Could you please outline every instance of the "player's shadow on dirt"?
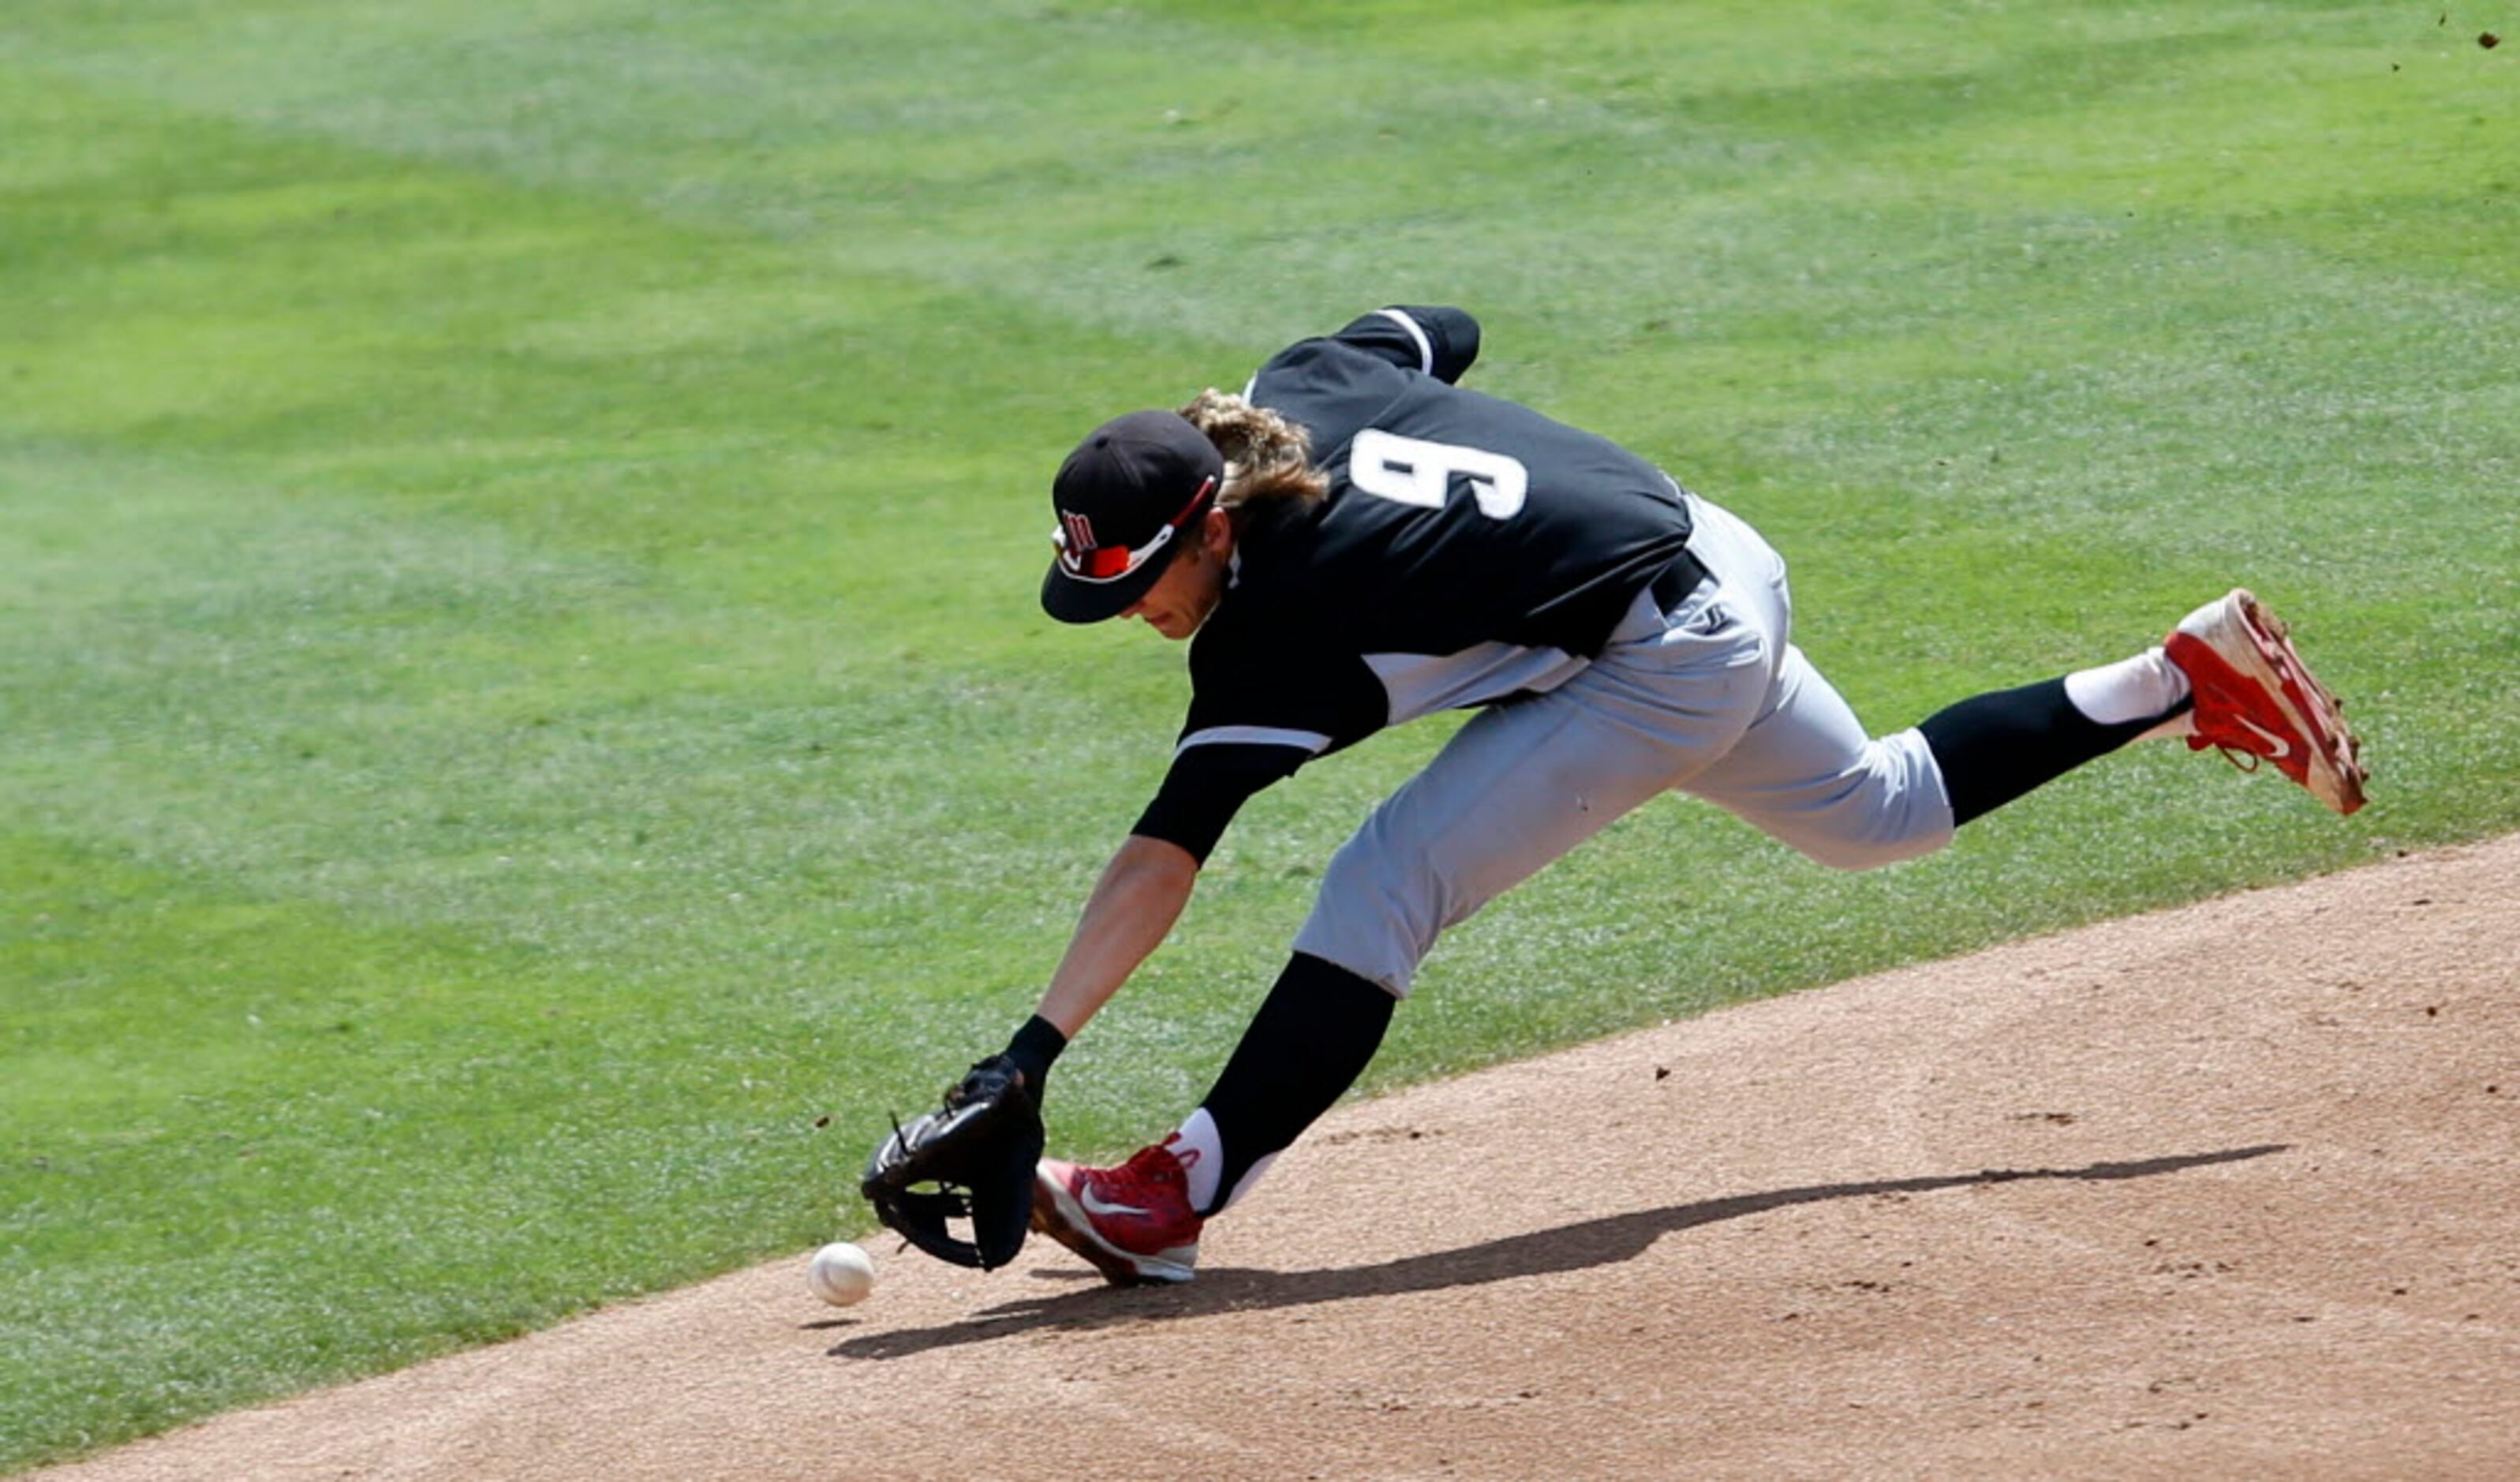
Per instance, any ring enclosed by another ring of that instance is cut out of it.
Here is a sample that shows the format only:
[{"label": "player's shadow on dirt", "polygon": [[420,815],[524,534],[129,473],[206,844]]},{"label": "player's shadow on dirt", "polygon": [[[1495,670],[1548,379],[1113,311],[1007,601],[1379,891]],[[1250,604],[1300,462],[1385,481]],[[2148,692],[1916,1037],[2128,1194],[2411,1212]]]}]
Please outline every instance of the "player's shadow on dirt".
[{"label": "player's shadow on dirt", "polygon": [[1098,1284],[1083,1290],[1007,1303],[946,1326],[871,1332],[847,1339],[829,1351],[834,1357],[885,1360],[1039,1330],[1081,1330],[1143,1322],[1308,1305],[1479,1284],[1585,1269],[1632,1259],[1670,1233],[1800,1204],[1864,1196],[1921,1192],[2032,1180],[2121,1181],[2252,1159],[2286,1150],[2289,1145],[2263,1145],[2223,1150],[2063,1169],[2006,1170],[1778,1190],[1624,1214],[1372,1265],[1305,1271],[1205,1269],[1188,1285],[1122,1289]]}]

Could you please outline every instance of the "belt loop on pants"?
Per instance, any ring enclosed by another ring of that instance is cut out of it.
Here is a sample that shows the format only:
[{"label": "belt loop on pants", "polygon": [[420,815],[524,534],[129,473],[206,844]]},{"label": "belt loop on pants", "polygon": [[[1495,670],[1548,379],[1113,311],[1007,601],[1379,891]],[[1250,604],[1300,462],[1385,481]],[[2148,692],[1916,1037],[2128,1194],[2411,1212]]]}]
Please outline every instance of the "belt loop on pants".
[{"label": "belt loop on pants", "polygon": [[1663,612],[1668,613],[1674,609],[1710,575],[1709,571],[1685,546],[1669,566],[1650,583],[1648,590]]}]

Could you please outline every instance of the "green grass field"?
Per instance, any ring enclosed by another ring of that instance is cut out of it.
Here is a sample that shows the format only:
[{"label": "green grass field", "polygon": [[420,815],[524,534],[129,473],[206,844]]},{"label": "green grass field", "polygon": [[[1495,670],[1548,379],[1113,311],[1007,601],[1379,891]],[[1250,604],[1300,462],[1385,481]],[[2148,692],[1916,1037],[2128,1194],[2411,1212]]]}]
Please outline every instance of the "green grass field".
[{"label": "green grass field", "polygon": [[[2520,50],[2513,8],[2309,3],[1494,4],[639,4],[626,0],[38,0],[0,12],[0,1470],[483,1340],[866,1228],[853,1180],[888,1110],[911,1110],[1021,1020],[1094,875],[1162,769],[1182,694],[1179,651],[1141,631],[1057,629],[1034,606],[1056,460],[1102,416],[1240,380],[1277,345],[1386,301],[1462,302],[1489,327],[1478,383],[1616,435],[1763,525],[1795,561],[1802,642],[1880,731],[1970,691],[2131,652],[2196,602],[2245,581],[2280,608],[2367,732],[2374,805],[2342,825],[2294,789],[2167,746],[2106,761],[1974,828],[1952,852],[1874,876],[1830,876],[1693,803],[1649,809],[1458,933],[1438,952],[1369,1083],[1378,1090],[1746,997],[2519,825]],[[1323,857],[1447,729],[1421,725],[1305,773],[1245,812],[1170,947],[1065,1059],[1050,1109],[1057,1143],[1092,1154],[1134,1146],[1194,1101],[1278,965]]]}]

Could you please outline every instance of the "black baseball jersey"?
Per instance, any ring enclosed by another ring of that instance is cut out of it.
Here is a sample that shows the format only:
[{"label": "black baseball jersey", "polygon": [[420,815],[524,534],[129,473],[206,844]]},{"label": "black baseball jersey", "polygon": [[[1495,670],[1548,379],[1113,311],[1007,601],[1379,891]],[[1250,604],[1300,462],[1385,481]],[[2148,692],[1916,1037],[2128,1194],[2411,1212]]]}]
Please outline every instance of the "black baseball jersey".
[{"label": "black baseball jersey", "polygon": [[1238,532],[1230,587],[1191,645],[1192,696],[1170,774],[1134,831],[1172,840],[1202,859],[1243,799],[1308,760],[1422,714],[1553,689],[1590,662],[1642,590],[1675,561],[1691,530],[1680,486],[1651,463],[1603,438],[1454,383],[1478,354],[1478,325],[1458,308],[1387,308],[1278,353],[1255,375],[1245,396],[1305,427],[1328,495],[1309,508],[1255,512]]}]

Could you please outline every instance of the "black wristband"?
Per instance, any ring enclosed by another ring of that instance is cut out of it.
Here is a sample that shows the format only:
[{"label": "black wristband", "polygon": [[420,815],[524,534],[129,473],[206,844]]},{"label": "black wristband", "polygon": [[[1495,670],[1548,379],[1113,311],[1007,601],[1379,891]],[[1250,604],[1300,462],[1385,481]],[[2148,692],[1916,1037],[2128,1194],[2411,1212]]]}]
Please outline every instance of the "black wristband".
[{"label": "black wristband", "polygon": [[1025,1084],[1038,1104],[1051,1065],[1067,1045],[1067,1037],[1056,1026],[1036,1013],[1015,1032],[1005,1053],[1023,1074]]}]

